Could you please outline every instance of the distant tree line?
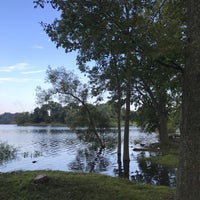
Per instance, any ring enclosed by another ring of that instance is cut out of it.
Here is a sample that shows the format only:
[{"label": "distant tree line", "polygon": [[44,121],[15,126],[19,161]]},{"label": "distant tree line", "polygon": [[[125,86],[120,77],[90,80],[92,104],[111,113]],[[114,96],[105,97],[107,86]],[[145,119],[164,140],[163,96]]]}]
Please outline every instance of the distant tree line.
[{"label": "distant tree line", "polygon": [[[63,124],[67,126],[72,128],[81,127],[88,127],[89,122],[87,114],[84,107],[73,103],[66,106],[62,106],[61,104],[56,102],[51,101],[46,104],[44,104],[40,107],[36,107],[32,113],[27,112],[19,113],[15,116],[15,120],[18,125],[35,124]],[[99,128],[108,128],[114,126],[116,126],[116,112],[114,106],[108,103],[104,104],[94,105],[91,104],[89,105],[92,116],[95,122],[96,127]],[[136,115],[135,112],[132,112],[132,120],[133,122]],[[124,121],[124,113],[122,110],[122,119],[120,120]]]},{"label": "distant tree line", "polygon": [[0,124],[15,124],[16,122],[15,120],[16,116],[20,113],[13,113],[15,114],[6,112],[0,115]]},{"label": "distant tree line", "polygon": [[[85,112],[84,107],[76,104],[72,103],[66,106],[62,106],[61,104],[56,102],[51,101],[45,104],[40,107],[36,107],[33,112],[11,113],[7,112],[0,115],[0,124],[16,124],[20,125],[35,124],[60,124],[68,126],[73,128],[80,127],[84,127],[88,126],[88,118]],[[107,128],[113,126],[117,126],[117,117],[116,110],[115,106],[109,103],[94,105],[90,104],[90,108],[97,127],[103,128]],[[142,131],[147,132],[155,132],[158,128],[158,121],[155,116],[153,112],[149,112],[139,109],[136,111],[131,111],[130,118],[131,125],[135,125],[141,128]],[[178,114],[173,113],[169,119],[168,124],[168,129],[170,133],[175,133],[175,131],[179,126],[180,112],[176,113]],[[125,109],[122,109],[121,114],[121,121],[123,125],[125,118]]]}]

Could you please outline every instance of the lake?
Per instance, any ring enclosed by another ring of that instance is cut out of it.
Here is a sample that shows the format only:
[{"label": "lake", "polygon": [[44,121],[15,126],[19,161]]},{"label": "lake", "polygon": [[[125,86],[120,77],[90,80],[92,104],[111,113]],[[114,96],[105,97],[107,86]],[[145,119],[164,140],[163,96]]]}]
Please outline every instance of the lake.
[{"label": "lake", "polygon": [[[18,149],[16,156],[6,160],[0,161],[0,172],[9,172],[19,170],[54,170],[80,172],[89,172],[91,168],[91,163],[95,162],[94,172],[111,176],[118,176],[117,171],[118,167],[117,160],[117,134],[114,130],[100,135],[105,140],[106,147],[96,161],[98,150],[97,145],[93,141],[93,135],[89,134],[76,133],[65,127],[57,127],[27,126],[5,125],[0,125],[0,142],[9,144]],[[157,137],[156,133],[148,134],[141,132],[139,128],[131,126],[130,129],[130,179],[140,182],[149,182],[153,184],[166,185],[173,186],[175,173],[172,169],[166,169],[161,166],[155,166],[151,163],[147,162],[138,162],[138,158],[141,156],[149,156],[153,153],[147,152],[137,152],[132,150],[135,148],[141,148],[140,144],[148,144],[157,142]],[[162,177],[158,174],[164,174],[165,178]],[[122,148],[123,146],[123,137],[122,139]],[[168,180],[161,181],[166,178]]]}]

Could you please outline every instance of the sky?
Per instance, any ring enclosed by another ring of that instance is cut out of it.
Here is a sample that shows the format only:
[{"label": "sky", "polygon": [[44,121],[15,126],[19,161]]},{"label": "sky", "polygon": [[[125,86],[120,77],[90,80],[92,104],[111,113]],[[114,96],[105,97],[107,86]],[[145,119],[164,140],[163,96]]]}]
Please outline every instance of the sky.
[{"label": "sky", "polygon": [[66,67],[66,69],[75,73],[79,73],[78,68],[76,65],[76,53],[72,53],[66,54],[63,48],[58,48],[57,50],[55,43],[52,42],[44,31],[40,24],[41,21],[49,23],[53,21],[55,17],[59,17],[59,14],[49,6],[43,9],[39,8],[35,9],[33,4],[33,0],[2,0],[0,8],[0,114],[7,112],[15,113],[16,112],[31,112],[38,106],[36,103],[36,86],[45,86],[46,71],[49,65],[53,68],[62,66]]}]

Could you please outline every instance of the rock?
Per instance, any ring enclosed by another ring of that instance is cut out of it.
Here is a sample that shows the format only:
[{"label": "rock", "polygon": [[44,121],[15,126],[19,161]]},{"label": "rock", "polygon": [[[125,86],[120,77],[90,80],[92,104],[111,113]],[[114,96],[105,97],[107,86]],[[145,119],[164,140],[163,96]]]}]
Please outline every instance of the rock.
[{"label": "rock", "polygon": [[33,180],[34,183],[45,183],[49,181],[49,177],[48,176],[44,174],[39,174],[41,175],[37,175]]}]

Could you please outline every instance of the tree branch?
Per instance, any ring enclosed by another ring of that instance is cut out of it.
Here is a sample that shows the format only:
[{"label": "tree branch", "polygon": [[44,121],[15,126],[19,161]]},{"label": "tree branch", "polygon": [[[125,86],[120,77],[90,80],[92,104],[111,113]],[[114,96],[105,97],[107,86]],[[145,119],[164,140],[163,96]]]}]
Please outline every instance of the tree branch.
[{"label": "tree branch", "polygon": [[184,73],[184,68],[183,68],[179,65],[176,63],[172,61],[170,61],[171,64],[166,63],[161,61],[162,60],[156,59],[155,61],[165,67],[171,68],[181,72],[182,73]]}]

